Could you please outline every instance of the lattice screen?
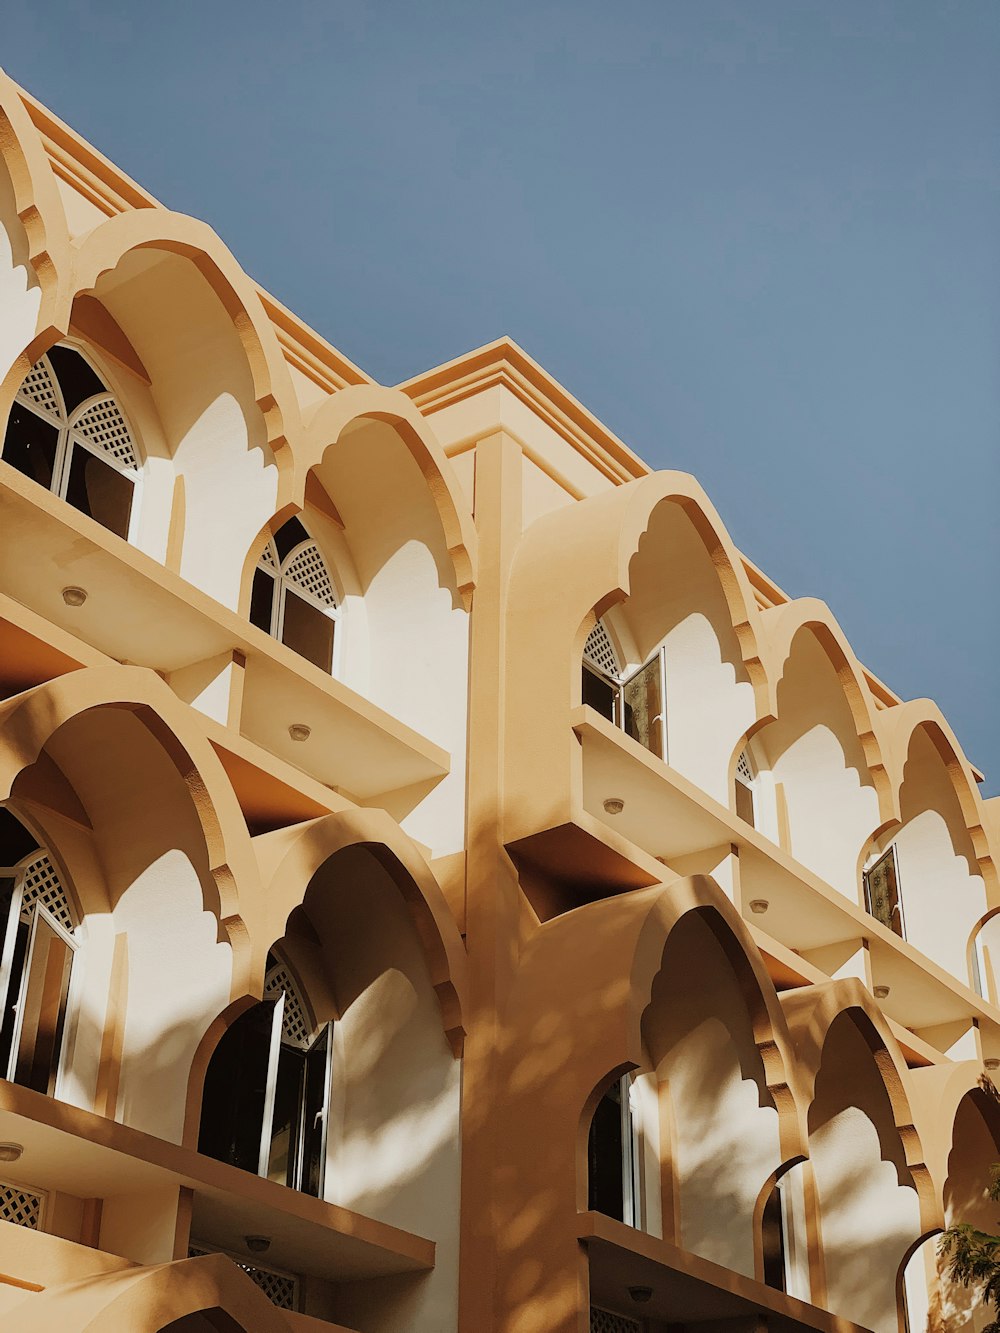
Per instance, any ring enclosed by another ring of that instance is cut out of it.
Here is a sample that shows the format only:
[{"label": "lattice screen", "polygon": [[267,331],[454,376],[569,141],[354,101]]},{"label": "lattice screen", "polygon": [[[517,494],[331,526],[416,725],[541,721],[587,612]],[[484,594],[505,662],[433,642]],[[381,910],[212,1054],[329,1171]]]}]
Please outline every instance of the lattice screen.
[{"label": "lattice screen", "polygon": [[599,620],[589,634],[584,647],[584,656],[607,675],[617,677],[619,673],[618,658],[609,634],[602,620]]},{"label": "lattice screen", "polygon": [[73,433],[107,455],[121,467],[132,469],[137,468],[138,464],[130,431],[114,398],[110,394],[92,401],[72,425]]},{"label": "lattice screen", "polygon": [[38,1230],[39,1226],[43,1200],[42,1196],[26,1191],[16,1186],[0,1182],[0,1219],[30,1229]]},{"label": "lattice screen", "polygon": [[642,1325],[640,1321],[597,1307],[591,1306],[590,1313],[590,1333],[643,1333]]},{"label": "lattice screen", "polygon": [[264,990],[264,999],[276,1000],[283,991],[285,996],[282,1018],[282,1037],[289,1044],[303,1050],[308,1049],[312,1041],[313,1031],[304,1002],[288,969],[279,962],[267,975]]},{"label": "lattice screen", "polygon": [[62,400],[55,376],[47,356],[43,356],[32,366],[17,393],[17,398],[25,402],[60,421],[64,418]]},{"label": "lattice screen", "polygon": [[737,763],[736,776],[747,785],[752,785],[754,779],[754,775],[747,751],[745,749],[741,754]]},{"label": "lattice screen", "polygon": [[258,568],[262,567],[271,570],[278,570],[278,562],[274,546],[273,541],[269,540],[261,553],[258,563]]},{"label": "lattice screen", "polygon": [[337,603],[336,594],[325,563],[316,543],[312,542],[300,547],[290,558],[283,571],[284,580],[293,587],[304,592],[325,607],[335,607]]},{"label": "lattice screen", "polygon": [[199,1257],[213,1253],[222,1253],[233,1260],[261,1290],[271,1303],[281,1309],[296,1310],[298,1306],[298,1280],[295,1276],[275,1270],[250,1264],[241,1258],[229,1252],[213,1249],[200,1242],[193,1241],[189,1244],[188,1257]]},{"label": "lattice screen", "polygon": [[47,908],[53,916],[67,931],[72,932],[77,923],[67,895],[56,870],[45,851],[40,851],[23,867],[21,874],[23,889],[20,912],[20,921],[30,923],[33,908],[39,903]]}]

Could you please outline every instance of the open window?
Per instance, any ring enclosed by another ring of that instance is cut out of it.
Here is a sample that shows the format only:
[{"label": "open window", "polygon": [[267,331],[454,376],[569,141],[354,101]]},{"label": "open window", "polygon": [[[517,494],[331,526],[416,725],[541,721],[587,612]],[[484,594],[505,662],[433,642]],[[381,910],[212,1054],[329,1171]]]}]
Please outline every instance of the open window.
[{"label": "open window", "polygon": [[582,670],[582,702],[592,707],[654,754],[666,761],[665,670],[662,648],[641,666],[631,671],[621,671],[612,641],[604,622],[599,620],[589,634],[584,647]]},{"label": "open window", "polygon": [[340,613],[336,592],[329,571],[318,546],[299,519],[293,518],[286,522],[269,540],[262,553],[254,573],[251,596],[250,619],[258,627],[325,671],[333,672],[336,623]]},{"label": "open window", "polygon": [[735,782],[735,806],[737,816],[752,827],[756,827],[755,814],[755,800],[756,770],[748,749],[744,749],[738,758]]},{"label": "open window", "polygon": [[898,864],[894,845],[879,856],[863,875],[867,911],[885,926],[905,939],[905,925],[899,879]]},{"label": "open window", "polygon": [[270,955],[263,1000],[241,1015],[229,1028],[217,1046],[206,1072],[198,1150],[212,1157],[318,1197],[322,1198],[332,1054],[332,1022],[314,1026],[286,964]]},{"label": "open window", "polygon": [[762,1216],[763,1277],[768,1286],[804,1300],[811,1299],[805,1221],[805,1209],[801,1168],[797,1165],[776,1182],[765,1203]]},{"label": "open window", "polygon": [[588,1143],[588,1168],[589,1208],[637,1228],[643,1227],[641,1179],[641,1146],[638,1121],[634,1104],[634,1079],[627,1073],[612,1084],[598,1103],[591,1124]]},{"label": "open window", "polygon": [[89,361],[75,348],[57,344],[34,364],[18,390],[9,416],[1,455],[5,461],[117,535],[128,539],[133,524],[139,463],[131,431],[116,400]]},{"label": "open window", "polygon": [[0,915],[4,928],[0,975],[0,1075],[50,1096],[57,1090],[66,1025],[70,980],[76,946],[76,917],[58,873],[47,852],[9,810],[0,807]]}]

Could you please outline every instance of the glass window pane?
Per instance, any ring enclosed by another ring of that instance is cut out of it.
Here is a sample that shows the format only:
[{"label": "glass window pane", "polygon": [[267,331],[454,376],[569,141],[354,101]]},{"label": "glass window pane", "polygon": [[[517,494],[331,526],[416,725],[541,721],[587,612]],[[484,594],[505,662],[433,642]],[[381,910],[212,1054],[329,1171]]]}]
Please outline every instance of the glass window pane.
[{"label": "glass window pane", "polygon": [[59,1061],[73,951],[42,913],[36,912],[33,924],[33,939],[30,947],[27,977],[22,987],[21,1026],[15,1069],[15,1081],[34,1090],[49,1094],[53,1093]]},{"label": "glass window pane", "polygon": [[300,1144],[305,1068],[305,1053],[282,1043],[279,1052],[275,1089],[275,1095],[268,1160],[268,1178],[293,1187],[298,1185],[298,1156]]},{"label": "glass window pane", "polygon": [[134,487],[132,480],[106,462],[82,447],[72,446],[68,483],[66,487],[66,499],[74,507],[93,518],[103,526],[127,539]]},{"label": "glass window pane", "polygon": [[736,810],[738,817],[750,825],[755,827],[753,790],[738,778],[735,782]]},{"label": "glass window pane", "polygon": [[615,709],[618,692],[617,686],[594,672],[584,665],[582,672],[582,702],[593,708],[610,721],[615,722]]},{"label": "glass window pane", "polygon": [[4,460],[23,474],[46,488],[51,490],[59,436],[58,429],[22,404],[15,402],[11,409],[3,445],[2,456]]},{"label": "glass window pane", "polygon": [[622,1221],[624,1221],[622,1113],[620,1095],[620,1083],[616,1082],[602,1098],[597,1107],[591,1124],[588,1149],[589,1187],[589,1208]]},{"label": "glass window pane", "polygon": [[[18,921],[15,928],[15,939],[6,995],[0,997],[2,1012],[0,1016],[0,1078],[7,1077],[21,981],[29,934],[29,926],[25,923]],[[12,878],[0,879],[0,949],[5,945],[16,881]]]},{"label": "glass window pane", "polygon": [[274,1003],[267,1001],[256,1005],[236,1020],[221,1039],[211,1059],[205,1078],[199,1139],[199,1151],[254,1173],[258,1173]]},{"label": "glass window pane", "polygon": [[624,710],[623,727],[630,736],[659,757],[663,757],[662,735],[663,731],[659,657],[656,656],[629,679],[622,688]]},{"label": "glass window pane", "polygon": [[762,1217],[762,1237],[764,1281],[768,1286],[781,1291],[786,1291],[786,1270],[781,1191],[777,1184],[772,1190],[764,1206]]},{"label": "glass window pane", "polygon": [[249,618],[252,623],[268,634],[272,633],[273,605],[276,582],[273,576],[264,570],[259,568],[254,571],[251,592],[251,600]]},{"label": "glass window pane", "polygon": [[885,926],[901,936],[903,932],[896,864],[893,849],[890,848],[864,876],[869,913]]},{"label": "glass window pane", "polygon": [[83,357],[73,349],[57,345],[50,349],[48,356],[59,382],[68,415],[81,403],[97,394],[106,393],[107,389],[95,372]]},{"label": "glass window pane", "polygon": [[295,594],[291,589],[285,588],[282,630],[282,642],[326,672],[331,672],[334,638],[334,621],[322,611]]},{"label": "glass window pane", "polygon": [[306,1055],[302,1167],[300,1188],[311,1195],[322,1198],[324,1179],[324,1151],[328,1088],[327,1084],[328,1054],[330,1031],[329,1024]]}]

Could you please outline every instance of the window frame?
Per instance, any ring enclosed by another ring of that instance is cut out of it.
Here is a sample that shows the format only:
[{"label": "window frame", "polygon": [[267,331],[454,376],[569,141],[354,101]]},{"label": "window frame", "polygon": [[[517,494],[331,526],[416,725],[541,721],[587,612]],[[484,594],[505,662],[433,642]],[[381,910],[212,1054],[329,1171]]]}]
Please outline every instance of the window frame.
[{"label": "window frame", "polygon": [[[585,652],[582,656],[582,668],[599,680],[611,686],[614,690],[613,725],[627,734],[625,723],[625,690],[630,683],[650,666],[654,659],[658,659],[658,684],[660,696],[660,711],[651,720],[651,726],[659,725],[659,735],[662,753],[657,754],[656,750],[644,745],[633,737],[647,752],[659,758],[665,763],[669,763],[667,688],[666,655],[664,646],[661,642],[638,666],[622,669],[615,675],[610,674]],[[610,634],[605,626],[605,632],[611,641]],[[603,622],[598,620],[596,626]]]},{"label": "window frame", "polygon": [[[287,596],[289,591],[333,622],[334,628],[330,670],[329,675],[338,677],[343,649],[343,599],[334,579],[332,569],[318,542],[311,534],[300,516],[296,516],[307,533],[307,538],[294,546],[282,561],[277,548],[274,532],[270,534],[255,564],[252,579],[260,572],[271,579],[271,606],[268,631],[264,631],[262,626],[257,626],[272,639],[286,647],[304,660],[311,661],[283,640]],[[286,578],[285,571],[307,547],[315,547],[322,561],[336,598],[334,605],[326,604],[307,589]],[[269,553],[271,563],[266,562]]]},{"label": "window frame", "polygon": [[[138,459],[137,435],[122,404],[120,396],[109,384],[103,371],[83,348],[63,339],[52,346],[62,347],[81,357],[104,386],[104,390],[81,401],[71,413],[67,413],[63,388],[55,367],[48,356],[49,349],[32,363],[32,368],[44,359],[58,398],[58,415],[49,414],[22,392],[26,375],[15,393],[14,402],[21,408],[31,412],[44,423],[57,429],[57,438],[50,485],[46,490],[114,536],[121,535],[70,503],[67,494],[74,449],[82,449],[132,482],[132,492],[127,533],[121,538],[134,546],[138,530],[142,496],[143,464]],[[135,467],[125,467],[108,452],[93,445],[77,428],[77,424],[95,403],[111,398],[127,427],[137,463]],[[0,441],[0,460],[4,457]]]},{"label": "window frame", "polygon": [[[907,936],[904,901],[896,844],[894,840],[888,847],[874,854],[862,872],[862,878],[865,912],[885,928],[890,930],[900,938],[906,940]],[[890,858],[892,862],[899,926],[898,930],[882,921],[872,909],[872,900],[869,879],[871,874],[882,862]]]}]

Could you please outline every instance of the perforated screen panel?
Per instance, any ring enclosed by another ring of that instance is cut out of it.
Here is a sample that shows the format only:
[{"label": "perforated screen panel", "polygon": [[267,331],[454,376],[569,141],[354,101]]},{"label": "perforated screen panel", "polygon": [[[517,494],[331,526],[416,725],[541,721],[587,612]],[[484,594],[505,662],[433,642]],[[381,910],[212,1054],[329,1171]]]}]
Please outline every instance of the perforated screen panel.
[{"label": "perforated screen panel", "polygon": [[282,1017],[282,1037],[285,1042],[305,1051],[311,1044],[314,1033],[309,1021],[305,1005],[287,968],[279,962],[267,975],[264,991],[264,999],[275,1000],[284,992],[285,999]]},{"label": "perforated screen panel", "polygon": [[132,469],[137,468],[138,464],[130,431],[114,398],[110,394],[90,402],[72,426],[73,434],[84,440],[109,457],[117,466]]},{"label": "perforated screen panel", "polygon": [[751,786],[754,779],[754,775],[747,751],[745,749],[740,756],[737,765],[736,776],[746,784]]},{"label": "perforated screen panel", "polygon": [[33,365],[19,388],[16,397],[22,401],[31,405],[57,420],[61,420],[63,416],[62,399],[48,358],[44,355]]},{"label": "perforated screen panel", "polygon": [[77,923],[67,895],[56,870],[46,852],[40,851],[30,860],[25,863],[21,871],[23,889],[20,912],[21,922],[29,923],[35,906],[40,904],[47,908],[52,915],[67,931],[72,932]]},{"label": "perforated screen panel", "polygon": [[609,634],[602,620],[599,620],[589,634],[584,647],[584,657],[609,676],[617,677],[620,670],[616,653]]},{"label": "perforated screen panel", "polygon": [[268,541],[262,552],[258,561],[258,567],[262,567],[270,570],[278,570],[278,562],[274,546],[272,541]]},{"label": "perforated screen panel", "polygon": [[293,1275],[249,1263],[232,1253],[213,1248],[201,1242],[191,1241],[188,1251],[188,1258],[200,1257],[213,1253],[224,1254],[240,1267],[261,1290],[271,1303],[280,1309],[293,1310],[298,1309],[298,1279]]},{"label": "perforated screen panel", "polygon": [[0,1182],[0,1219],[30,1229],[38,1230],[42,1207],[42,1196],[22,1189],[16,1186]]},{"label": "perforated screen panel", "polygon": [[288,584],[301,591],[324,607],[335,607],[337,603],[336,594],[325,563],[316,543],[310,542],[291,554],[283,570],[283,577]]},{"label": "perforated screen panel", "polygon": [[642,1325],[640,1321],[597,1307],[591,1306],[590,1313],[590,1333],[643,1333]]}]

